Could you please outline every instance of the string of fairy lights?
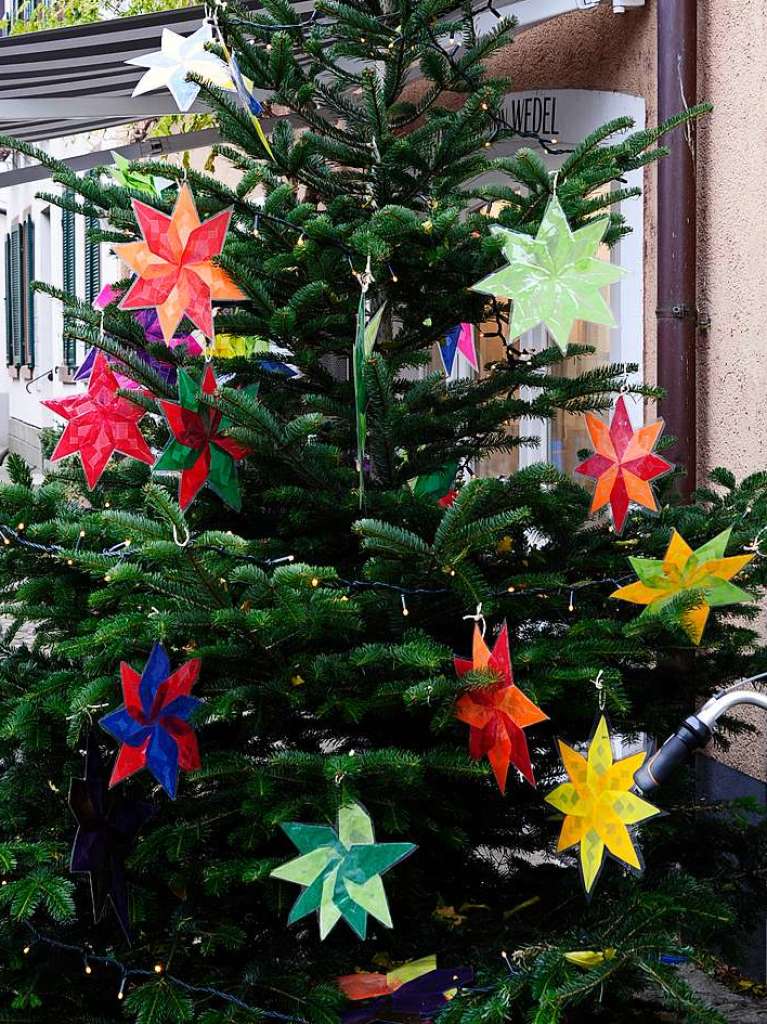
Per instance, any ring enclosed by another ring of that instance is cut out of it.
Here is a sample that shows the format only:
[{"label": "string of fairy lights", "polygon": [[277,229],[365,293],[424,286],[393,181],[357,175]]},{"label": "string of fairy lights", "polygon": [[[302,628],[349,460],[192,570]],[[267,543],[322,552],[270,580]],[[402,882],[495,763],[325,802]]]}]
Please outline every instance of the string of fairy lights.
[{"label": "string of fairy lights", "polygon": [[[307,582],[312,589],[360,592],[367,591],[389,592],[399,597],[403,618],[411,615],[406,598],[437,597],[455,594],[453,587],[406,586],[385,581],[350,578],[335,575],[324,579],[315,573]],[[547,599],[556,594],[569,593],[568,611],[574,613],[576,595],[585,589],[609,585],[616,589],[634,577],[628,576],[620,578],[609,576],[571,582],[552,583],[544,586],[529,586],[523,583],[510,583],[491,589],[490,596],[507,598],[537,596]],[[0,524],[0,537],[5,548],[15,544],[24,549],[46,556],[62,558],[71,567],[75,566],[81,542],[87,535],[86,530],[80,530],[74,547],[37,542],[25,535],[26,524],[20,521],[15,529],[5,524]],[[188,532],[180,539],[174,526],[174,541],[181,550],[189,547],[196,552],[214,552],[226,557],[271,568],[297,562],[293,554],[271,558],[261,557],[211,544],[192,544],[196,537]],[[88,550],[88,554],[123,561],[136,551],[130,538],[97,552]],[[449,567],[445,573],[454,579],[458,574],[458,570]],[[107,573],[104,581],[111,582],[111,575]],[[344,593],[340,600],[349,600],[348,595]]]}]

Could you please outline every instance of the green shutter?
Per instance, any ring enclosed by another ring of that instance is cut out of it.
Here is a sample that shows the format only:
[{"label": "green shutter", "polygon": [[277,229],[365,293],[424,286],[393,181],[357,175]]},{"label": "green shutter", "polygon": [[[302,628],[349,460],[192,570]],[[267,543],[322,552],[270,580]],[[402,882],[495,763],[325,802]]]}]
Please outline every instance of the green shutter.
[{"label": "green shutter", "polygon": [[12,232],[7,232],[5,239],[5,315],[6,337],[6,359],[7,365],[13,365],[13,322],[12,307],[13,295],[11,262]]},{"label": "green shutter", "polygon": [[[62,285],[63,291],[72,296],[76,296],[76,251],[75,216],[74,211],[62,209]],[[64,338],[63,353],[65,365],[70,369],[74,369],[77,363],[76,340],[72,338]],[[68,189],[65,193],[66,198],[73,198],[74,194]]]},{"label": "green shutter", "polygon": [[22,283],[21,253],[22,245],[21,227],[17,225],[13,229],[11,236],[11,257],[10,261],[11,277],[10,287],[11,307],[11,365],[20,366],[22,361],[22,349],[23,311],[24,299]]},{"label": "green shutter", "polygon": [[35,295],[32,285],[35,279],[35,226],[30,214],[27,218],[24,227],[24,249],[25,261],[23,271],[24,313],[23,352],[23,362],[33,368],[35,364]]},{"label": "green shutter", "polygon": [[91,305],[100,292],[101,267],[101,259],[100,244],[90,237],[91,232],[99,230],[99,218],[89,216],[86,221],[85,262],[85,301]]}]

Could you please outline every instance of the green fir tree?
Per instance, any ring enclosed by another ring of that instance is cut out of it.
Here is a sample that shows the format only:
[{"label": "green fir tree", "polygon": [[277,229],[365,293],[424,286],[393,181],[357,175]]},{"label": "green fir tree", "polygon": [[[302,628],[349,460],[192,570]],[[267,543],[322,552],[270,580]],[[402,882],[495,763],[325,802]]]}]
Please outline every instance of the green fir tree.
[{"label": "green fir tree", "polygon": [[[703,959],[755,920],[764,901],[765,831],[745,809],[701,808],[684,772],[659,802],[671,813],[641,831],[647,873],[641,881],[608,864],[591,904],[581,894],[574,857],[554,855],[559,823],[543,797],[563,776],[554,736],[576,743],[589,737],[597,705],[593,681],[600,673],[614,730],[664,737],[707,692],[767,667],[753,603],[712,612],[701,647],[694,647],[678,622],[695,594],[653,620],[638,620],[636,608],[608,599],[615,583],[632,580],[627,555],[661,558],[676,527],[694,548],[732,526],[729,553],[743,553],[767,519],[767,472],[738,483],[723,470],[684,507],[667,480],[659,517],[633,513],[622,538],[589,514],[588,491],[543,462],[499,480],[471,476],[483,459],[529,442],[509,428],[521,420],[608,409],[635,366],[612,365],[569,376],[564,368],[584,347],[525,356],[515,346],[477,378],[448,383],[433,367],[434,344],[457,322],[508,321],[509,306],[470,289],[503,263],[493,223],[534,234],[555,191],[573,228],[607,214],[609,245],[627,230],[615,205],[636,195],[622,177],[662,155],[657,140],[675,124],[626,135],[625,119],[607,125],[566,156],[555,180],[530,148],[499,159],[494,146],[517,136],[500,114],[509,83],[486,75],[486,61],[513,38],[510,22],[477,37],[469,6],[457,12],[444,0],[320,0],[309,22],[283,0],[266,0],[259,12],[219,11],[221,29],[245,76],[291,114],[275,122],[270,159],[250,118],[230,93],[205,88],[223,136],[215,157],[240,172],[236,188],[209,174],[153,162],[133,168],[191,186],[202,217],[234,209],[222,264],[248,298],[219,309],[216,332],[268,340],[302,375],[288,379],[267,369],[257,354],[214,362],[216,373],[235,376],[198,401],[249,453],[240,466],[241,509],[235,512],[208,488],[182,513],[175,480],[133,460],[114,458],[91,493],[76,458],[59,462],[37,486],[21,459],[8,459],[13,483],[0,487],[0,587],[4,622],[0,682],[0,1021],[160,1024],[272,1021],[331,1024],[345,1008],[334,979],[437,953],[443,965],[474,967],[476,984],[456,994],[440,1019],[449,1024],[623,1020],[635,993],[653,987],[682,1020],[716,1022],[667,960],[677,954]],[[70,778],[81,778],[89,739],[111,765],[118,747],[97,722],[120,704],[119,662],[141,669],[155,641],[166,645],[173,667],[202,658],[193,723],[202,748],[202,769],[183,774],[173,803],[144,771],[119,786],[156,806],[128,860],[133,941],[128,947],[111,910],[94,925],[86,878],[68,872],[75,823],[66,803]],[[370,917],[364,944],[340,921],[323,942],[314,915],[287,925],[296,886],[269,876],[297,854],[279,824],[294,821],[334,828],[339,810],[357,800],[371,814],[378,842],[414,843],[418,849],[383,878],[395,926],[389,931]],[[492,632],[508,620],[517,683],[552,719],[527,731],[539,789],[511,776],[502,796],[486,760],[472,761],[454,703],[464,691],[493,681],[486,672],[457,678],[452,659],[471,650],[472,615],[479,604]],[[179,395],[138,356],[144,334],[131,315],[110,304],[104,316],[42,282],[64,305],[66,335],[120,357],[145,391],[122,392],[148,411],[140,427],[158,452],[169,439],[159,403]],[[118,244],[139,237],[130,199],[147,196],[118,186],[103,167],[78,177],[45,154],[3,138],[0,142],[41,160],[68,191],[50,201],[101,221],[97,237]],[[362,282],[367,317],[383,308],[375,349],[358,363],[357,385],[367,392],[367,441],[360,488],[353,360]],[[410,483],[456,463],[460,494],[448,509]],[[767,582],[763,559],[755,558],[740,580],[756,596]],[[611,951],[586,971],[564,958],[571,950]],[[187,390],[197,391],[204,360],[186,358]],[[172,188],[150,202],[169,213],[178,194]],[[183,356],[154,346],[152,352],[180,364]]]}]

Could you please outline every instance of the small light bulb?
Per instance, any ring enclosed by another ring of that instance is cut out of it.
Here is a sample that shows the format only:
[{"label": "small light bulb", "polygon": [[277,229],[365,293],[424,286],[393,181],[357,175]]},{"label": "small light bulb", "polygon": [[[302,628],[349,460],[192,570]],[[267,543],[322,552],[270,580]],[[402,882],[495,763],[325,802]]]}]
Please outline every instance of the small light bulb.
[{"label": "small light bulb", "polygon": [[489,107],[486,101],[482,101],[480,105],[483,111],[488,111]]},{"label": "small light bulb", "polygon": [[266,47],[266,51],[270,53],[271,51],[272,53],[272,45],[271,43],[267,43]]},{"label": "small light bulb", "polygon": [[491,143],[489,140],[484,143],[484,148],[489,148],[491,147]]},{"label": "small light bulb", "polygon": [[162,963],[157,962],[154,966],[153,969],[156,974],[160,974],[163,973],[164,968]]},{"label": "small light bulb", "polygon": [[111,581],[111,578],[109,574],[106,574],[104,577],[104,581],[109,582]]},{"label": "small light bulb", "polygon": [[67,562],[68,565],[71,566],[74,564],[73,559],[68,559]]},{"label": "small light bulb", "polygon": [[349,597],[346,595],[342,595],[341,600],[343,602],[347,602],[349,601]]},{"label": "small light bulb", "polygon": [[23,521],[18,523],[17,528],[18,530],[23,531],[25,528],[25,524]]},{"label": "small light bulb", "polygon": [[360,42],[363,44],[367,43],[366,42],[366,37],[362,36],[360,38]]},{"label": "small light bulb", "polygon": [[86,535],[85,530],[80,530],[79,534],[80,538],[84,538]]},{"label": "small light bulb", "polygon": [[402,615],[406,618],[409,614],[409,611],[406,605],[405,598],[404,594],[401,594]]},{"label": "small light bulb", "polygon": [[86,962],[84,969],[86,975],[91,975],[92,973],[92,968],[90,964]]},{"label": "small light bulb", "polygon": [[29,954],[31,950],[31,946],[27,945],[23,948],[23,953],[25,956]]},{"label": "small light bulb", "polygon": [[10,539],[4,536],[3,539],[4,544],[8,547],[11,543]]},{"label": "small light bulb", "polygon": [[131,539],[132,538],[126,538],[124,542],[125,546],[130,546],[132,542]]},{"label": "small light bulb", "polygon": [[511,585],[507,588],[507,592],[510,593],[514,593],[515,591],[515,587],[512,585]]},{"label": "small light bulb", "polygon": [[311,581],[311,586],[315,588],[319,587],[320,583],[320,582],[319,578],[315,577],[313,577]]}]

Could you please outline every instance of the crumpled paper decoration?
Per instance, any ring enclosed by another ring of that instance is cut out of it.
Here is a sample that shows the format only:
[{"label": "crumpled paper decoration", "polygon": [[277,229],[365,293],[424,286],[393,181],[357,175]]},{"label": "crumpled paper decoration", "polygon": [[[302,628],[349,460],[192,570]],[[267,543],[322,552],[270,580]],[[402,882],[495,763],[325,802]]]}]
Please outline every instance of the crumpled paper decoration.
[{"label": "crumpled paper decoration", "polygon": [[565,815],[557,848],[561,852],[579,845],[579,862],[582,881],[587,895],[592,893],[607,854],[639,874],[644,869],[632,837],[631,827],[659,814],[659,810],[632,791],[635,775],[647,757],[646,750],[614,762],[611,738],[606,718],[602,714],[590,741],[587,758],[560,740],[559,750],[570,781],[561,784],[545,797],[546,802]]},{"label": "crumpled paper decoration", "polygon": [[420,497],[429,497],[436,501],[440,507],[450,507],[459,493],[453,487],[458,469],[458,460],[453,460],[440,469],[428,474],[422,474],[409,482],[412,488],[413,494]]},{"label": "crumpled paper decoration", "polygon": [[186,510],[206,482],[224,502],[237,511],[242,507],[236,465],[249,451],[248,447],[222,433],[230,423],[219,411],[204,404],[201,400],[203,394],[210,395],[216,393],[217,383],[211,364],[206,364],[200,386],[183,369],[178,372],[179,403],[163,400],[159,403],[166,417],[172,437],[154,467],[156,472],[180,472],[179,503]]},{"label": "crumpled paper decoration", "polygon": [[108,776],[96,741],[92,736],[88,739],[84,778],[72,778],[67,802],[78,825],[71,854],[70,872],[89,874],[94,922],[100,923],[109,902],[112,906],[126,939],[130,940],[129,904],[125,870],[125,860],[133,848],[137,834],[154,813],[153,804],[108,792]]},{"label": "crumpled paper decoration", "polygon": [[616,404],[615,411],[609,426],[592,413],[585,413],[586,425],[595,450],[594,454],[577,466],[575,472],[597,480],[590,512],[598,511],[609,504],[616,533],[620,535],[624,529],[631,501],[655,513],[657,504],[650,482],[673,470],[673,465],[653,452],[664,426],[663,419],[633,430],[624,398],[620,396]]},{"label": "crumpled paper decoration", "polygon": [[164,340],[169,344],[181,320],[186,316],[211,340],[214,336],[212,300],[240,300],[246,297],[224,270],[211,261],[222,252],[231,216],[231,209],[224,210],[205,221],[200,221],[191,189],[185,183],[181,188],[171,216],[135,199],[131,202],[143,237],[141,241],[115,245],[114,249],[119,258],[126,262],[138,276],[119,304],[122,310],[156,308]]},{"label": "crumpled paper decoration", "polygon": [[410,843],[376,843],[371,819],[364,807],[355,801],[339,808],[337,830],[327,826],[284,822],[281,827],[300,852],[299,856],[272,871],[270,876],[298,884],[304,888],[291,909],[288,920],[291,924],[316,911],[319,918],[320,939],[324,939],[342,917],[360,939],[366,939],[368,914],[390,929],[392,922],[381,875],[413,852],[417,847]]},{"label": "crumpled paper decoration", "polygon": [[117,394],[119,384],[103,352],[99,351],[94,360],[86,393],[58,399],[43,400],[42,404],[68,422],[51,457],[52,463],[76,453],[79,453],[89,490],[95,487],[113,453],[117,452],[151,465],[154,461],[154,457],[138,426],[146,410]]},{"label": "crumpled paper decoration", "polygon": [[619,280],[628,271],[596,257],[610,219],[602,216],[573,232],[555,193],[550,199],[536,238],[495,225],[490,230],[503,241],[503,252],[508,264],[471,287],[475,292],[513,299],[512,317],[509,327],[509,338],[514,339],[543,322],[562,352],[566,353],[573,325],[578,320],[614,327],[617,323],[600,290]]},{"label": "crumpled paper decoration", "polygon": [[374,1021],[394,1021],[409,1020],[415,1017],[428,1020],[437,1015],[459,990],[474,983],[474,971],[469,967],[438,969],[436,954],[406,964],[388,973],[359,973],[338,977],[339,989],[352,1001],[366,1000],[365,1004],[347,1009],[342,1016],[343,1024],[370,1024]]},{"label": "crumpled paper decoration", "polygon": [[101,727],[121,743],[110,781],[110,787],[146,767],[171,799],[175,799],[179,770],[192,771],[201,767],[197,737],[188,719],[202,702],[190,694],[200,672],[201,659],[191,659],[172,672],[167,653],[161,643],[155,643],[141,675],[123,661],[120,666],[124,705],[100,720]]},{"label": "crumpled paper decoration", "polygon": [[445,374],[448,378],[452,374],[456,358],[459,353],[465,357],[474,370],[479,369],[474,337],[474,325],[467,323],[461,323],[452,328],[446,335],[444,340],[439,346],[442,361]]},{"label": "crumpled paper decoration", "polygon": [[592,970],[615,958],[617,951],[612,947],[608,947],[601,951],[589,950],[572,951],[564,953],[564,957],[568,962],[585,970]]},{"label": "crumpled paper decoration", "polygon": [[711,609],[755,600],[752,595],[730,582],[733,577],[752,561],[754,555],[724,557],[732,528],[730,527],[694,551],[675,529],[665,556],[662,560],[633,557],[629,560],[639,578],[638,582],[620,588],[611,594],[612,598],[646,606],[640,618],[656,616],[675,599],[684,594],[696,595],[699,600],[697,606],[681,614],[681,624],[694,645],[699,645]]},{"label": "crumpled paper decoration", "polygon": [[260,121],[260,116],[263,112],[263,106],[255,95],[253,83],[242,75],[235,55],[225,49],[232,86],[244,110],[252,123],[263,146],[270,158],[274,161],[274,154]]},{"label": "crumpled paper decoration", "polygon": [[508,628],[505,622],[492,651],[487,646],[477,624],[474,631],[472,660],[454,658],[457,674],[461,677],[472,671],[483,670],[490,671],[499,677],[498,682],[464,693],[456,703],[456,717],[470,726],[469,752],[472,758],[479,759],[486,755],[491,765],[501,793],[505,793],[509,764],[514,765],[531,785],[536,786],[524,729],[548,719],[547,715],[523,694],[514,683],[509,646]]},{"label": "crumpled paper decoration", "polygon": [[146,193],[154,198],[159,198],[165,189],[175,185],[175,181],[131,169],[131,162],[117,152],[111,152],[114,166],[109,169],[109,174],[117,184],[124,188]]},{"label": "crumpled paper decoration", "polygon": [[133,98],[166,87],[171,93],[180,112],[188,112],[198,95],[201,87],[195,82],[187,79],[188,75],[195,74],[222,88],[231,88],[230,72],[221,59],[204,47],[213,40],[212,28],[207,20],[191,36],[185,37],[167,28],[162,29],[161,50],[128,59],[125,63],[147,69],[132,92]]}]

